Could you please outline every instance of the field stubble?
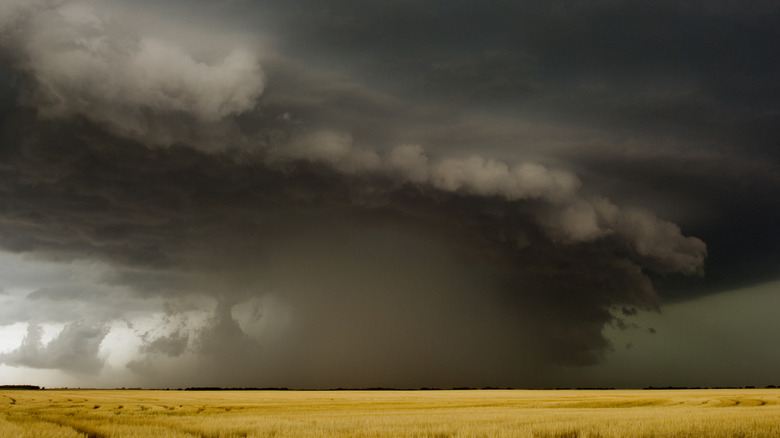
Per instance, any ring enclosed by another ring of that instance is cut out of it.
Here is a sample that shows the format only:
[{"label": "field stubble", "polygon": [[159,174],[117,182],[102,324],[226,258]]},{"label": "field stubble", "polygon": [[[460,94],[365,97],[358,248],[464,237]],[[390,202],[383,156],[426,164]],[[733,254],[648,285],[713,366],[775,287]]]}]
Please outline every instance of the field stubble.
[{"label": "field stubble", "polygon": [[0,391],[0,437],[87,438],[118,437],[372,437],[541,437],[548,438],[601,437],[780,437],[780,389],[745,389],[741,390],[689,390],[531,391],[525,390],[453,391],[224,391],[76,390]]}]

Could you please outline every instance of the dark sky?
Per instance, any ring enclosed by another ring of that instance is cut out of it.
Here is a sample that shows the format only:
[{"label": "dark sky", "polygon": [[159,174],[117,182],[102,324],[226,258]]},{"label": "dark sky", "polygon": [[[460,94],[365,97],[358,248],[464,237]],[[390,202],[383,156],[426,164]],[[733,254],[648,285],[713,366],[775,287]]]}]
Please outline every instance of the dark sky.
[{"label": "dark sky", "polygon": [[262,1],[100,1],[6,0],[0,12],[0,382],[67,386],[284,386],[296,388],[355,387],[765,385],[778,383],[780,329],[775,314],[780,308],[780,81],[780,6],[771,1]]}]

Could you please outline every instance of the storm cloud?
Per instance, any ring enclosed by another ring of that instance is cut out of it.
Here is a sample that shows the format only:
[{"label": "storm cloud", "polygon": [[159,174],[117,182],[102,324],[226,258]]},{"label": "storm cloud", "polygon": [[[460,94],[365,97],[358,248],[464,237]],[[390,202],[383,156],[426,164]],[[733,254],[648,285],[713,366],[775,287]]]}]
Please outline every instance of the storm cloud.
[{"label": "storm cloud", "polygon": [[33,324],[29,325],[27,333],[20,347],[12,352],[0,355],[0,361],[13,366],[22,366],[34,368],[47,368],[89,374],[97,372],[102,368],[104,361],[98,354],[100,344],[108,332],[105,326],[88,324],[81,321],[76,321],[65,326],[63,330],[52,340],[44,345],[41,340],[42,330],[40,326]]},{"label": "storm cloud", "polygon": [[43,118],[63,118],[81,116],[120,136],[141,140],[146,143],[167,145],[177,142],[193,142],[197,137],[214,130],[225,131],[217,122],[229,115],[243,112],[255,107],[257,97],[263,92],[264,78],[255,55],[237,47],[215,62],[198,61],[180,47],[164,40],[140,35],[107,13],[103,13],[87,4],[50,2],[28,2],[9,5],[3,21],[7,21],[4,32],[18,63],[17,67],[30,75],[31,85],[23,99]]},{"label": "storm cloud", "polygon": [[[1,248],[32,263],[70,265],[69,276],[37,285],[9,272],[2,297],[18,316],[4,313],[2,325],[28,321],[27,336],[0,356],[4,365],[110,376],[125,373],[145,386],[276,386],[313,387],[537,385],[555,382],[556,367],[599,364],[614,347],[604,333],[608,327],[649,329],[630,322],[639,310],[658,311],[667,295],[681,300],[717,291],[726,283],[761,281],[768,269],[737,280],[728,268],[722,226],[708,218],[729,216],[729,207],[746,193],[757,193],[753,212],[778,192],[776,158],[767,146],[778,139],[767,120],[778,118],[766,102],[727,94],[738,86],[708,70],[708,54],[684,63],[655,53],[656,25],[675,25],[670,17],[690,17],[706,27],[700,35],[679,34],[680,43],[711,47],[709,27],[725,19],[740,25],[763,23],[763,16],[664,3],[644,9],[646,24],[622,42],[638,52],[641,66],[634,66],[629,50],[605,35],[629,32],[620,19],[639,20],[630,7],[496,3],[484,8],[419,4],[366,11],[351,3],[212,6],[195,2],[191,23],[169,19],[172,6],[144,5],[131,13],[122,2],[40,2],[9,2],[0,11],[3,59],[0,237]],[[111,335],[123,329],[135,334],[135,348],[121,364],[109,359]],[[758,78],[777,66],[748,59],[743,73]],[[539,17],[537,26],[486,25],[506,13],[525,23]],[[40,324],[57,321],[65,327],[47,343],[42,340]],[[722,187],[725,206],[712,201],[712,190]],[[712,250],[715,241],[715,280],[706,264]],[[445,24],[465,30],[460,36],[445,31]],[[740,138],[750,147],[723,146]],[[55,316],[65,302],[75,311]],[[582,38],[580,50],[566,45]],[[775,257],[759,250],[754,257]]]}]

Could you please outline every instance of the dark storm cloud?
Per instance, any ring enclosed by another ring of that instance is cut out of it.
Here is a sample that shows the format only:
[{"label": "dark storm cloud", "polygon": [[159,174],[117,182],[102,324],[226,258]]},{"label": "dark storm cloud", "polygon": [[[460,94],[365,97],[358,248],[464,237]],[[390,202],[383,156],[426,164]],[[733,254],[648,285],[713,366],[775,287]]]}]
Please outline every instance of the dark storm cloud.
[{"label": "dark storm cloud", "polygon": [[[457,65],[478,65],[479,74],[452,81],[442,81],[448,92],[490,81],[502,76],[510,78],[501,94],[512,90],[511,84],[536,83],[548,86],[538,91],[545,93],[560,91],[560,85],[576,85],[593,80],[615,80],[609,86],[611,90],[641,91],[645,86],[678,80],[703,81],[713,92],[726,93],[736,87],[757,88],[756,84],[741,83],[728,79],[735,74],[748,74],[757,79],[768,79],[778,65],[775,57],[768,57],[778,49],[768,43],[777,37],[778,31],[772,24],[779,10],[772,2],[725,2],[715,6],[700,2],[672,1],[648,3],[639,1],[602,2],[550,1],[504,2],[446,2],[382,3],[366,9],[360,1],[320,2],[282,2],[275,8],[279,17],[276,26],[286,37],[279,43],[314,57],[318,54],[332,62],[343,61],[355,69],[370,68],[372,77],[400,76],[402,83],[411,83],[411,77],[432,79],[421,85],[437,87],[436,71],[449,75],[471,70]],[[518,69],[492,68],[493,55],[503,53],[504,64]],[[258,17],[269,14],[266,9],[260,9]],[[470,93],[484,97],[485,93]]]},{"label": "dark storm cloud", "polygon": [[[778,116],[776,104],[780,91],[773,79],[780,73],[780,32],[775,24],[780,12],[772,2],[724,2],[714,5],[704,2],[567,2],[446,2],[385,3],[366,9],[361,2],[348,1],[325,4],[305,1],[278,7],[284,48],[347,67],[362,80],[391,90],[396,95],[462,104],[455,108],[474,107],[512,113],[517,117],[562,124],[584,124],[623,138],[601,140],[624,143],[644,139],[650,144],[677,138],[685,150],[694,147],[777,158]],[[603,145],[590,145],[591,153],[604,154]]]},{"label": "dark storm cloud", "polygon": [[[724,227],[738,224],[740,236],[761,210],[717,225],[707,222],[750,194],[766,206],[779,191],[774,146],[777,140],[771,78],[779,59],[757,49],[778,35],[768,21],[779,12],[769,4],[749,10],[727,3],[722,9],[690,3],[572,2],[405,3],[301,2],[207,6],[194,2],[194,17],[207,11],[213,19],[203,34],[231,27],[251,34],[259,22],[276,43],[266,50],[242,36],[195,49],[185,24],[167,31],[135,16],[116,22],[119,2],[105,3],[8,2],[0,12],[3,36],[2,151],[0,163],[0,247],[54,261],[94,260],[105,264],[91,286],[45,287],[26,295],[28,305],[43,309],[59,301],[94,303],[88,314],[117,298],[165,301],[164,331],[137,328],[142,344],[128,368],[157,385],[403,386],[525,384],[548,372],[547,364],[593,364],[612,348],[602,332],[607,325],[628,329],[638,309],[655,310],[661,304],[652,280],[703,275],[707,246],[693,235],[704,229],[716,242]],[[74,325],[44,347],[33,325],[23,345],[0,360],[13,365],[61,369],[60,346],[80,346],[85,361],[78,369],[97,371],[102,365],[96,348],[107,334]],[[182,322],[203,295],[211,299],[199,324]],[[752,187],[734,187],[746,169],[756,169]],[[121,309],[103,314],[106,322],[128,317]],[[163,14],[181,5],[148,6]],[[691,201],[710,214],[693,215]],[[154,313],[137,304],[126,312]]]},{"label": "dark storm cloud", "polygon": [[197,143],[204,147],[230,139],[232,127],[220,122],[228,115],[240,113],[252,108],[263,89],[263,74],[253,53],[237,47],[218,60],[209,63],[197,60],[179,46],[157,38],[141,35],[104,9],[91,8],[88,3],[70,2],[62,3],[42,1],[25,3],[13,1],[5,7],[4,21],[10,21],[4,28],[7,48],[19,68],[31,77],[31,85],[21,97],[22,102],[35,108],[41,118],[83,117],[122,137],[138,139],[152,145],[165,145],[177,142]]},{"label": "dark storm cloud", "polygon": [[[106,137],[83,124],[77,132],[50,124],[52,135],[20,147],[11,160],[17,176],[5,187],[4,244],[7,249],[31,252],[54,259],[95,258],[108,261],[120,270],[102,279],[105,284],[122,285],[138,296],[159,296],[173,301],[188,293],[220,296],[214,322],[189,339],[195,353],[220,361],[211,369],[215,375],[229,363],[250,374],[241,362],[262,356],[246,346],[253,343],[229,312],[252,296],[277,291],[301,320],[287,340],[307,362],[320,362],[316,345],[330,345],[341,353],[331,355],[322,381],[337,383],[344,362],[364,358],[401,323],[428,343],[447,342],[434,349],[442,357],[459,357],[492,337],[494,348],[520,349],[508,358],[518,366],[521,351],[532,350],[535,358],[524,362],[590,363],[608,346],[600,331],[612,318],[609,308],[628,304],[652,310],[658,304],[651,284],[642,271],[698,273],[705,249],[700,240],[683,237],[674,225],[639,211],[624,211],[605,200],[571,199],[579,184],[571,174],[552,172],[540,166],[513,168],[483,159],[447,160],[430,164],[419,148],[400,148],[378,162],[359,159],[369,152],[355,151],[339,137],[320,136],[289,147],[293,158],[275,157],[267,163],[225,153],[207,154],[187,148],[151,149]],[[106,292],[59,289],[36,290],[27,300],[80,300],[100,302]],[[174,334],[148,340],[140,352],[150,356],[187,345],[188,339]],[[466,309],[481,302],[488,308],[471,323]],[[415,255],[415,245],[432,246],[430,258]],[[63,177],[37,176],[43,165],[53,170]],[[407,375],[384,376],[390,383],[403,385]],[[479,335],[468,333],[472,323],[482,327]],[[403,239],[410,248],[399,247],[391,239]],[[473,264],[465,278],[456,271]],[[419,373],[435,368],[435,357]],[[455,287],[450,277],[470,282]],[[302,379],[300,384],[317,385],[323,382]],[[390,281],[386,275],[400,276],[404,282]],[[410,299],[413,291],[429,298]],[[383,253],[399,254],[387,261]],[[446,253],[446,261],[432,261]],[[270,369],[281,367],[271,359]],[[278,370],[280,378],[293,378]]]},{"label": "dark storm cloud", "polygon": [[766,156],[760,158],[735,152],[703,151],[689,153],[675,150],[642,152],[638,148],[618,163],[605,157],[581,157],[581,162],[593,172],[588,180],[621,181],[625,184],[622,188],[609,189],[613,198],[624,203],[633,203],[638,198],[659,214],[672,218],[686,229],[697,230],[696,234],[708,243],[707,275],[692,281],[680,282],[673,278],[661,279],[662,289],[669,291],[669,296],[678,299],[772,280],[776,277],[778,233],[773,225],[779,219],[775,201],[780,193],[780,183],[777,162]]},{"label": "dark storm cloud", "polygon": [[180,355],[185,351],[189,339],[188,335],[178,331],[169,335],[159,337],[145,344],[142,350],[143,353],[156,354],[162,354],[175,357]]},{"label": "dark storm cloud", "polygon": [[476,144],[499,157],[525,156],[573,169],[597,192],[625,204],[647,206],[705,237],[713,251],[711,274],[699,288],[715,290],[774,278],[778,235],[770,224],[780,219],[773,206],[780,192],[777,176],[780,115],[777,106],[780,94],[775,78],[780,74],[780,31],[776,25],[780,11],[774,2],[635,2],[447,2],[383,3],[367,9],[359,2],[348,1],[324,4],[304,1],[276,5],[271,26],[286,37],[279,42],[287,51],[345,69],[361,80],[416,102],[448,102],[449,137],[445,140],[434,131],[436,123],[413,131],[432,148],[445,148],[461,153]]}]

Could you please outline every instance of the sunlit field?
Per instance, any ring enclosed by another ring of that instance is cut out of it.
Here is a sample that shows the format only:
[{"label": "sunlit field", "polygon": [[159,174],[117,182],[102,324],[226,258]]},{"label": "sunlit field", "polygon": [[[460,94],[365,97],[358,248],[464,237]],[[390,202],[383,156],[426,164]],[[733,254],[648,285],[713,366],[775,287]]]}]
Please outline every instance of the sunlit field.
[{"label": "sunlit field", "polygon": [[80,390],[0,391],[0,437],[329,437],[629,437],[780,437],[780,389],[738,389],[734,390],[642,390],[581,391],[476,390],[472,391],[161,391],[139,390]]}]

